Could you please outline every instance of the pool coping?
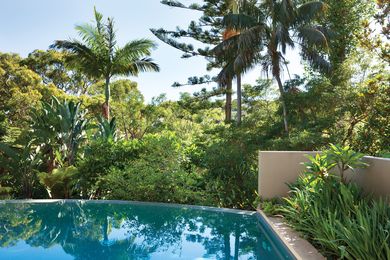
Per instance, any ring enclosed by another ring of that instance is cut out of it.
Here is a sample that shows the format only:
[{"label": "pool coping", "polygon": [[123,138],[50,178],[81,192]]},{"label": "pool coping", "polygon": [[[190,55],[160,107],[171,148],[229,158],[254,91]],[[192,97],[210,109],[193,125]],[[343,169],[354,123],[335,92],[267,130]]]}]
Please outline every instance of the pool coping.
[{"label": "pool coping", "polygon": [[257,209],[257,212],[264,220],[284,245],[293,255],[297,260],[325,260],[326,258],[321,254],[320,254],[318,250],[306,240],[301,237],[298,233],[288,226],[284,220],[280,217],[271,217],[266,215],[261,209]]}]

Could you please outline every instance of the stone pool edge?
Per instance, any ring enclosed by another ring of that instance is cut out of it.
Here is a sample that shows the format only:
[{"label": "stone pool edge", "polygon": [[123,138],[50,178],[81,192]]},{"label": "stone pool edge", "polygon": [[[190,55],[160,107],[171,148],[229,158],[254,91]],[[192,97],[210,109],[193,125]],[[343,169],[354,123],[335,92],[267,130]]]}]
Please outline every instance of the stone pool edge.
[{"label": "stone pool edge", "polygon": [[293,230],[286,224],[282,218],[278,217],[270,217],[265,214],[262,210],[258,209],[257,208],[257,212],[276,235],[281,241],[284,245],[297,260],[324,260],[326,259],[323,255],[319,253],[317,249],[306,240],[301,237],[298,233]]}]

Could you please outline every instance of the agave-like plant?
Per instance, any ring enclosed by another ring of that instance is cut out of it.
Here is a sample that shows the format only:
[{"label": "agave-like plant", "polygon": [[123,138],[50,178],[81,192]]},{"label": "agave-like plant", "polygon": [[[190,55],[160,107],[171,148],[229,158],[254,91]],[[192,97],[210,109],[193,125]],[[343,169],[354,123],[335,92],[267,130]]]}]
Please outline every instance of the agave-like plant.
[{"label": "agave-like plant", "polygon": [[314,22],[314,18],[321,14],[325,10],[325,5],[320,1],[313,1],[297,6],[294,1],[288,0],[266,0],[262,1],[246,0],[235,0],[240,7],[240,12],[228,14],[224,17],[223,22],[227,29],[238,31],[239,33],[227,39],[213,49],[220,62],[226,62],[224,68],[218,76],[219,81],[226,84],[232,75],[238,72],[242,73],[261,63],[264,72],[271,72],[278,85],[280,94],[280,100],[283,111],[284,130],[288,134],[289,132],[287,114],[287,108],[281,74],[282,67],[286,64],[285,55],[288,48],[293,48],[299,45],[302,56],[314,66],[324,70],[329,70],[329,64],[323,57],[320,52],[327,49],[328,43],[326,30]]}]

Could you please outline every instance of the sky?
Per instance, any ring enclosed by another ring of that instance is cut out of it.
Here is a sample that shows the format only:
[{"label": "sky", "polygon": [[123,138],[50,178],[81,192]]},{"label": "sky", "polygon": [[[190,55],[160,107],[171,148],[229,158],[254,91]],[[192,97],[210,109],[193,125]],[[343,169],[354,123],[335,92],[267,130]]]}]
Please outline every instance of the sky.
[{"label": "sky", "polygon": [[[207,62],[201,57],[195,57],[188,59],[181,59],[182,53],[160,41],[150,32],[150,28],[163,28],[172,30],[179,26],[185,28],[192,20],[196,20],[200,17],[201,13],[194,11],[169,7],[161,4],[159,0],[49,0],[0,0],[0,52],[13,52],[25,57],[31,52],[37,49],[46,50],[54,41],[78,37],[74,29],[75,25],[92,22],[94,5],[105,17],[114,17],[116,27],[118,42],[120,46],[131,40],[142,38],[147,38],[153,40],[158,44],[158,48],[154,50],[151,57],[160,65],[161,71],[157,73],[144,73],[135,78],[129,79],[138,82],[138,86],[147,101],[160,94],[165,93],[168,99],[177,100],[182,92],[192,92],[197,91],[204,87],[210,88],[216,86],[212,84],[201,86],[193,86],[177,88],[170,87],[173,82],[187,82],[188,77],[209,74],[206,69]],[[290,62],[289,69],[291,74],[301,74],[303,70],[296,50],[286,57]],[[243,76],[243,83],[254,84],[257,78],[265,76],[258,67]],[[182,3],[202,2],[199,0],[182,0]]]}]

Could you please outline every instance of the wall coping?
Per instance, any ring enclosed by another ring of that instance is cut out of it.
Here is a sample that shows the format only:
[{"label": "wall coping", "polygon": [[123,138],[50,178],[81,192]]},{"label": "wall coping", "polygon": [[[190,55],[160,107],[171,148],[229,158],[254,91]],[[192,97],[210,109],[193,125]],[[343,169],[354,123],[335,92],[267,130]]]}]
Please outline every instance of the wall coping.
[{"label": "wall coping", "polygon": [[319,153],[322,151],[265,151],[261,150],[258,152],[263,153]]},{"label": "wall coping", "polygon": [[362,158],[366,158],[379,160],[390,161],[390,158],[381,157],[371,156],[365,156]]},{"label": "wall coping", "polygon": [[[296,153],[300,154],[315,153],[322,153],[322,151],[290,151],[286,150],[280,151],[269,151],[259,150],[259,153]],[[390,158],[381,157],[365,155],[365,156],[362,157],[364,158],[377,159],[386,161],[390,161]]]}]

